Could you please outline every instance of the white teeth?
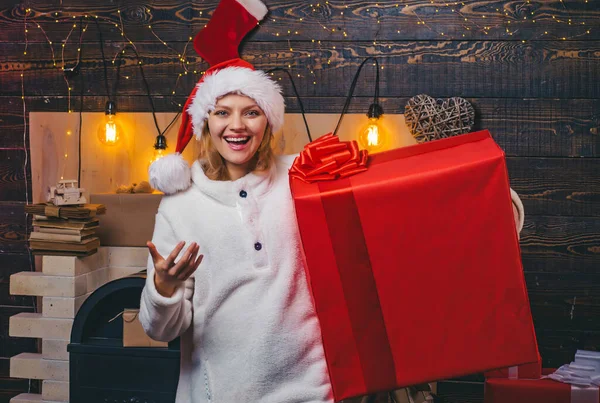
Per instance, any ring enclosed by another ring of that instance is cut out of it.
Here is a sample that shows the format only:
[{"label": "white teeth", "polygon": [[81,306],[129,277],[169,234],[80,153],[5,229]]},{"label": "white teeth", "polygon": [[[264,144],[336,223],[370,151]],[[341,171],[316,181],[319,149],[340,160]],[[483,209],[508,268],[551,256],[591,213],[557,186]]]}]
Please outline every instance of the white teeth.
[{"label": "white teeth", "polygon": [[241,138],[225,138],[226,141],[231,142],[244,142],[248,140],[250,138],[248,137],[245,137]]}]

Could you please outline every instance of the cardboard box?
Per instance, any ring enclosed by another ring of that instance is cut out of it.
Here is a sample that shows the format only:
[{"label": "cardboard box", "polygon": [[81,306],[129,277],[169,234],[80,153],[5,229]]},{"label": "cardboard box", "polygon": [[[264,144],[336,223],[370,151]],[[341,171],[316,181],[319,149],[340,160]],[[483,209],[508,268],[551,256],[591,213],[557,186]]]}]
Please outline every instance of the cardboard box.
[{"label": "cardboard box", "polygon": [[141,247],[146,246],[146,242],[152,239],[156,214],[163,195],[159,193],[155,194],[110,194],[90,194],[91,203],[105,204],[106,208],[106,214],[99,216],[100,222],[97,232],[101,245],[108,246]]},{"label": "cardboard box", "polygon": [[376,154],[365,159],[353,143],[344,144],[327,135],[307,146],[290,170],[292,191],[303,247],[307,277],[321,326],[323,343],[335,400],[470,374],[537,361],[538,351],[521,260],[504,155],[487,130]]},{"label": "cardboard box", "polygon": [[149,337],[145,332],[139,320],[139,309],[125,309],[123,312],[123,347],[168,347],[168,343],[154,340]]}]

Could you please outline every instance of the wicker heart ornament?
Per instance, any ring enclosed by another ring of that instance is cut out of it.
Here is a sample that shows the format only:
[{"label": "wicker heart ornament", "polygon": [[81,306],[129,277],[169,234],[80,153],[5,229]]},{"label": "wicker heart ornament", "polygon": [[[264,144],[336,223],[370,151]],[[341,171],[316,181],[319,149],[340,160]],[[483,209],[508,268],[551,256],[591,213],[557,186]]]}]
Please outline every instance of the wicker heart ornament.
[{"label": "wicker heart ornament", "polygon": [[436,99],[425,94],[421,94],[409,99],[405,107],[405,122],[414,138],[420,143],[467,133],[471,131],[474,123],[475,113],[474,109],[470,103],[464,99],[459,97],[454,97],[446,99]]}]

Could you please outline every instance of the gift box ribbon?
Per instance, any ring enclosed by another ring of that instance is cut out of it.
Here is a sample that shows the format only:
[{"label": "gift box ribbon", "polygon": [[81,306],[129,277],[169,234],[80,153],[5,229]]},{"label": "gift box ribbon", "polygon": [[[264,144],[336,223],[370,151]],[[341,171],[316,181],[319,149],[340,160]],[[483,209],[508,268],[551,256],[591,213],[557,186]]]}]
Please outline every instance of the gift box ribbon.
[{"label": "gift box ribbon", "polygon": [[306,182],[311,183],[318,181],[328,181],[340,178],[344,178],[365,171],[368,155],[366,150],[359,150],[358,145],[356,141],[346,142],[340,142],[338,137],[330,133],[308,144],[296,159],[290,170],[290,176],[295,177]]},{"label": "gift box ribbon", "polygon": [[[351,184],[348,177],[367,170],[367,151],[358,149],[356,141],[342,142],[332,134],[327,134],[308,144],[295,161],[290,171],[290,177],[297,178],[308,183],[318,183],[320,193],[330,195],[321,199],[327,220],[334,253],[347,304],[348,312],[350,316],[365,383],[369,390],[384,390],[395,383],[395,367],[388,338],[366,243]],[[361,295],[363,298],[351,298],[352,295]],[[370,324],[367,328],[361,327],[365,322]],[[352,267],[352,271],[342,269]]]},{"label": "gift box ribbon", "polygon": [[[332,245],[349,315],[365,384],[368,390],[385,390],[394,386],[396,370],[386,329],[368,250],[350,180],[346,178],[335,181],[323,182],[318,183],[320,192],[330,195],[321,199],[327,220]],[[351,267],[353,270],[343,270]]]}]

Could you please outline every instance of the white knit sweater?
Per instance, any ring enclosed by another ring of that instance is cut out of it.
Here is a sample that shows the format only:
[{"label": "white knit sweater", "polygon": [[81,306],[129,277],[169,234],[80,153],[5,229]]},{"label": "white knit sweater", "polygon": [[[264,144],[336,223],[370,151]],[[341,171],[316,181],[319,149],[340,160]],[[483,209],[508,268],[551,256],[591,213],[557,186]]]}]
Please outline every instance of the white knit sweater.
[{"label": "white knit sweater", "polygon": [[235,181],[211,181],[204,174],[198,162],[192,165],[192,187],[188,190],[162,199],[156,219],[153,241],[162,255],[166,257],[179,241],[197,242],[204,259],[192,278],[169,299],[159,295],[154,284],[154,266],[149,258],[147,282],[141,297],[140,320],[147,334],[156,340],[169,341],[181,335],[181,369],[176,403],[282,403],[333,402],[331,388],[322,346],[319,326],[307,285],[302,262],[299,235],[289,187],[288,170],[293,160],[292,156],[279,158],[273,169],[266,175],[251,173]]},{"label": "white knit sweater", "polygon": [[[195,274],[169,298],[162,297],[155,288],[153,263],[149,258],[147,282],[142,294],[139,318],[147,334],[156,340],[169,341],[181,335],[181,369],[176,403],[301,403],[333,401],[320,334],[320,329],[306,282],[301,256],[301,246],[288,181],[288,171],[294,156],[280,157],[268,174],[251,173],[235,181],[211,181],[205,175],[198,161],[192,165],[192,187],[186,191],[162,199],[156,219],[153,241],[162,255],[166,257],[179,241],[197,242],[204,259]],[[518,231],[523,227],[522,203],[513,191],[512,198],[519,211]]]}]

